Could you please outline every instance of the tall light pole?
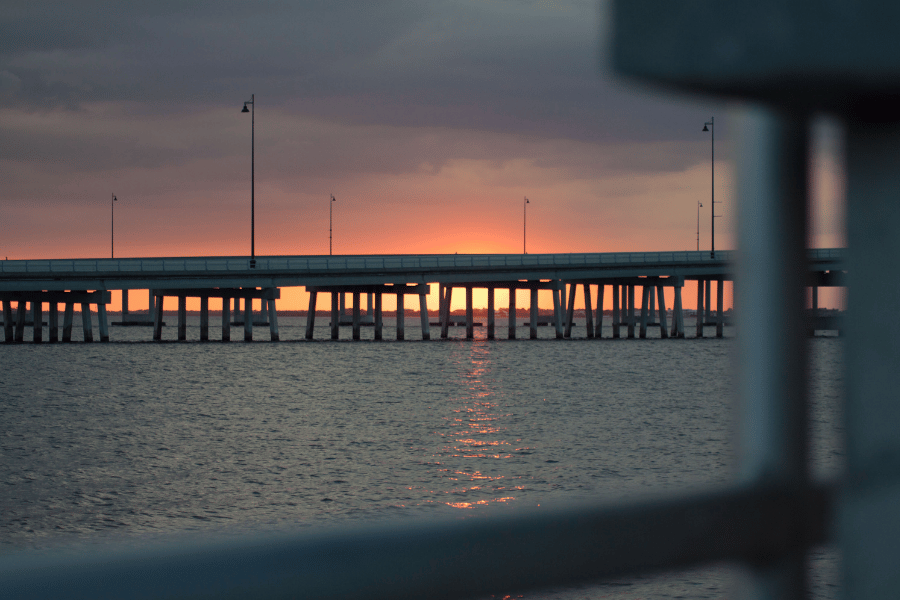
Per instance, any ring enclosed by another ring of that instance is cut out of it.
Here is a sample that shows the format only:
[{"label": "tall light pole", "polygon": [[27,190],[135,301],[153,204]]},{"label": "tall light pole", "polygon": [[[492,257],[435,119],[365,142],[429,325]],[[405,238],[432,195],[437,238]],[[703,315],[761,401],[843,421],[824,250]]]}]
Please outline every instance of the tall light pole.
[{"label": "tall light pole", "polygon": [[711,258],[715,258],[714,235],[715,230],[714,225],[715,214],[714,185],[714,117],[711,117],[710,121],[705,123],[702,131],[711,131],[711,250],[710,254]]},{"label": "tall light pole", "polygon": [[113,192],[111,195],[111,258],[114,258],[114,203],[118,200]]},{"label": "tall light pole", "polygon": [[527,218],[526,205],[530,203],[526,196],[523,202],[523,254],[527,254],[526,246],[527,230]]},{"label": "tall light pole", "polygon": [[[255,94],[251,94],[251,101],[244,101],[241,113],[251,112],[251,255],[250,268],[255,268],[256,264],[255,257]],[[247,105],[252,105],[253,110],[248,110]]]},{"label": "tall light pole", "polygon": [[700,234],[699,230],[700,220],[700,208],[702,208],[702,203],[698,201],[697,216],[697,251],[701,250],[700,249]]},{"label": "tall light pole", "polygon": [[329,207],[329,255],[332,255],[332,223],[333,203],[335,202],[335,198],[332,193],[330,198]]}]

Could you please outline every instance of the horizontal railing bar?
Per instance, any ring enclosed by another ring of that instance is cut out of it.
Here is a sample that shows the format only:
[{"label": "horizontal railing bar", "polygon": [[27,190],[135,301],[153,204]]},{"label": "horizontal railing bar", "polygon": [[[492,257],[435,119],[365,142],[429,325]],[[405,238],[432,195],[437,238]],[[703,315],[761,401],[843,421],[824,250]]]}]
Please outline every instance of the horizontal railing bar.
[{"label": "horizontal railing bar", "polygon": [[141,550],[114,548],[69,554],[26,552],[0,557],[0,589],[6,597],[23,599],[186,598],[295,598],[381,600],[451,599],[513,592],[549,586],[567,586],[635,573],[679,568],[719,561],[763,562],[796,549],[824,543],[828,540],[833,490],[824,486],[799,494],[786,489],[742,488],[605,508],[590,507],[495,518],[478,518],[439,524],[403,524],[346,532],[262,536],[234,543],[183,541]]},{"label": "horizontal railing bar", "polygon": [[[718,251],[714,259],[706,252],[691,252],[538,254],[522,255],[368,255],[332,257],[308,256],[283,256],[257,257],[255,270],[250,268],[249,259],[236,257],[195,257],[99,259],[53,259],[0,261],[0,277],[47,274],[92,273],[171,273],[205,271],[245,271],[256,272],[270,270],[301,271],[338,270],[384,270],[464,268],[475,269],[498,267],[586,267],[608,265],[726,264],[733,261],[733,251]],[[809,253],[810,260],[840,261],[844,254],[843,249],[811,249]]]}]

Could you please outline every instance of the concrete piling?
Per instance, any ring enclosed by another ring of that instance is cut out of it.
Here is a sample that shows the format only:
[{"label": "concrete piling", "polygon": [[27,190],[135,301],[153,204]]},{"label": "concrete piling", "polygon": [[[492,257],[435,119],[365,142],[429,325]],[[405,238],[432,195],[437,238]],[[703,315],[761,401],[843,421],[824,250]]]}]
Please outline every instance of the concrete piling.
[{"label": "concrete piling", "polygon": [[517,319],[516,310],[516,288],[512,287],[509,289],[508,308],[508,339],[512,340],[516,339],[516,323]]},{"label": "concrete piling", "polygon": [[430,340],[430,330],[429,317],[427,307],[427,296],[424,292],[419,294],[420,318],[420,322],[422,333],[422,340]]},{"label": "concrete piling", "polygon": [[71,342],[74,314],[74,302],[65,302],[64,315],[63,333],[62,342]]},{"label": "concrete piling", "polygon": [[154,321],[153,329],[154,327],[153,340],[156,341],[161,341],[161,334],[163,322],[164,299],[164,295],[157,295],[155,300]]},{"label": "concrete piling", "polygon": [[200,298],[200,341],[209,341],[209,297],[205,296]]},{"label": "concrete piling", "polygon": [[[567,338],[571,338],[571,334],[574,317],[574,306],[577,287],[578,283],[570,283],[569,288],[568,299],[565,318],[564,331],[563,337]],[[588,288],[590,286],[586,284],[582,287]]]},{"label": "concrete piling", "polygon": [[405,319],[404,298],[404,294],[396,294],[397,301],[396,320],[397,324],[396,331],[396,338],[399,342],[405,339]]},{"label": "concrete piling", "polygon": [[221,317],[222,325],[222,341],[225,342],[230,341],[231,307],[232,303],[229,298],[223,297],[222,300],[222,313]]},{"label": "concrete piling", "polygon": [[275,300],[274,298],[269,298],[265,300],[267,307],[270,332],[270,341],[280,341],[280,336],[279,331],[277,314]]},{"label": "concrete piling", "polygon": [[697,321],[696,326],[696,337],[700,338],[704,337],[704,332],[703,328],[704,322],[704,310],[703,306],[704,290],[704,280],[698,278],[697,283],[698,287],[697,298],[697,306],[696,317]]},{"label": "concrete piling", "polygon": [[100,342],[109,342],[109,335],[106,305],[106,303],[101,301],[97,303],[98,315],[98,329],[100,336]]},{"label": "concrete piling", "polygon": [[472,286],[466,286],[465,291],[465,299],[466,305],[465,309],[466,329],[466,339],[473,339],[474,335],[473,314],[473,290]]},{"label": "concrete piling", "polygon": [[244,298],[244,312],[243,316],[244,324],[244,342],[251,342],[253,333],[253,303],[251,298]]},{"label": "concrete piling", "polygon": [[313,339],[316,311],[317,291],[313,290],[309,292],[309,299],[307,319],[305,334],[305,339],[309,340]]},{"label": "concrete piling", "polygon": [[[664,339],[668,338],[667,315],[665,302],[664,287],[660,283],[656,288],[658,303],[659,315],[658,319],[660,331],[660,338]],[[652,288],[651,293],[652,295]]]},{"label": "concrete piling", "polygon": [[495,288],[489,286],[488,290],[487,325],[487,339],[491,340],[495,339]]},{"label": "concrete piling", "polygon": [[330,336],[332,340],[339,340],[339,298],[340,294],[336,292],[331,292],[331,320],[330,325],[331,329]]},{"label": "concrete piling", "polygon": [[627,285],[627,336],[630,340],[635,338],[635,327],[636,321],[635,310],[636,306],[635,289],[635,285]]},{"label": "concrete piling", "polygon": [[360,304],[361,298],[359,292],[353,292],[352,297],[352,340],[360,340]]},{"label": "concrete piling", "polygon": [[89,343],[93,342],[92,321],[90,305],[89,303],[81,303],[81,310],[84,340],[84,341]]},{"label": "concrete piling", "polygon": [[374,340],[383,340],[383,307],[382,292],[376,292],[374,295],[375,306],[374,307]]},{"label": "concrete piling", "polygon": [[[591,289],[591,285],[587,283],[583,285],[583,290],[585,310],[586,330],[586,337],[590,339],[595,337],[594,324],[594,309],[592,301]],[[602,296],[602,283],[598,286],[599,292]],[[602,317],[602,303],[600,306],[600,314]],[[575,290],[571,290],[574,296]]]},{"label": "concrete piling", "polygon": [[724,322],[724,282],[722,278],[717,278],[717,297],[716,302],[717,306],[716,317],[716,338],[723,338]]},{"label": "concrete piling", "polygon": [[651,293],[650,295],[651,286],[643,285],[642,288],[642,301],[639,334],[639,339],[646,339],[647,335],[647,327],[649,320]]},{"label": "concrete piling", "polygon": [[24,333],[26,318],[27,302],[20,300],[17,304],[17,306],[15,336],[15,341],[20,343],[24,341]]},{"label": "concrete piling", "polygon": [[[594,338],[598,339],[602,339],[602,332],[604,312],[604,296],[605,284],[599,283],[597,291],[597,308],[595,325]],[[587,300],[588,302],[590,298],[588,290]]]},{"label": "concrete piling", "polygon": [[52,300],[49,304],[49,312],[48,316],[49,320],[49,327],[48,331],[50,343],[55,343],[59,341],[58,314],[58,303]]},{"label": "concrete piling", "polygon": [[443,287],[444,291],[444,295],[442,296],[441,313],[441,317],[440,321],[441,325],[441,339],[447,339],[449,334],[450,309],[452,297],[453,286]]},{"label": "concrete piling", "polygon": [[36,301],[31,303],[32,309],[33,335],[33,341],[37,343],[42,342],[43,323],[42,308],[42,302]]},{"label": "concrete piling", "polygon": [[3,301],[3,312],[4,332],[5,342],[10,343],[14,342],[14,335],[13,320],[11,306],[11,301],[7,299]]},{"label": "concrete piling", "polygon": [[553,300],[554,312],[554,323],[556,339],[563,339],[564,335],[563,324],[563,308],[565,304],[565,297],[564,288],[561,282],[558,280],[554,282],[554,286],[551,291]]},{"label": "concrete piling", "polygon": [[533,287],[530,291],[531,295],[530,296],[531,301],[530,304],[530,328],[529,333],[530,339],[537,339],[538,305],[538,289]]},{"label": "concrete piling", "polygon": [[612,287],[613,296],[612,337],[616,339],[620,338],[620,286],[614,283]]},{"label": "concrete piling", "polygon": [[186,296],[180,294],[178,297],[177,326],[177,337],[178,341],[186,341]]}]

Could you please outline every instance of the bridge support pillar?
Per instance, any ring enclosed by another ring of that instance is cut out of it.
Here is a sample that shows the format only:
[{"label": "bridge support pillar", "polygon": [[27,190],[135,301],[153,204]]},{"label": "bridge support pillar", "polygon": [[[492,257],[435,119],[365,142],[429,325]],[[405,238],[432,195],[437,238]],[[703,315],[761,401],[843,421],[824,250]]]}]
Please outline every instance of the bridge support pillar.
[{"label": "bridge support pillar", "polygon": [[50,302],[49,305],[48,323],[49,327],[48,331],[49,337],[49,342],[54,343],[59,342],[58,315],[58,302]]},{"label": "bridge support pillar", "polygon": [[707,279],[705,285],[705,310],[704,325],[712,322],[712,287],[713,279]]},{"label": "bridge support pillar", "polygon": [[717,294],[716,303],[717,307],[716,318],[716,338],[723,338],[724,319],[724,281],[722,277],[717,278]]},{"label": "bridge support pillar", "polygon": [[14,336],[13,321],[11,305],[11,300],[3,300],[3,310],[4,332],[5,342],[10,343],[14,342]]},{"label": "bridge support pillar", "polygon": [[704,280],[698,278],[697,283],[698,287],[697,292],[697,312],[696,337],[700,338],[704,337],[704,332],[703,328],[704,322],[704,306],[703,302],[704,294]]},{"label": "bridge support pillar", "polygon": [[489,287],[487,291],[488,295],[487,304],[487,339],[491,340],[495,340],[495,288]]},{"label": "bridge support pillar", "polygon": [[420,324],[422,332],[422,340],[430,340],[430,326],[427,305],[427,296],[424,292],[419,294],[420,318]]},{"label": "bridge support pillar", "polygon": [[[567,304],[565,316],[564,331],[563,336],[566,338],[571,338],[571,334],[574,315],[574,306],[578,283],[571,283],[569,285],[567,299]],[[582,284],[585,289],[589,288],[589,284]]]},{"label": "bridge support pillar", "polygon": [[556,339],[563,339],[564,335],[563,324],[563,312],[565,304],[565,293],[560,280],[555,280],[553,289],[551,290],[554,308],[554,324]]},{"label": "bridge support pillar", "polygon": [[24,333],[26,318],[27,302],[20,300],[17,304],[17,306],[15,336],[15,341],[20,343],[24,341]]},{"label": "bridge support pillar", "polygon": [[177,298],[178,303],[177,316],[177,341],[186,341],[186,296],[180,294]]},{"label": "bridge support pillar", "polygon": [[42,310],[42,302],[38,300],[31,303],[33,328],[33,342],[39,343],[42,342],[43,323]]},{"label": "bridge support pillar", "polygon": [[530,329],[529,333],[530,339],[537,339],[538,306],[538,288],[532,288],[530,298]]},{"label": "bridge support pillar", "polygon": [[465,310],[466,328],[466,339],[473,339],[474,335],[473,314],[473,290],[472,286],[466,286],[465,291],[465,298],[466,306]]},{"label": "bridge support pillar", "polygon": [[71,342],[74,314],[74,302],[66,302],[64,310],[63,331],[62,342]]},{"label": "bridge support pillar", "polygon": [[160,295],[156,296],[154,315],[154,326],[153,341],[161,341],[161,335],[163,320],[164,296]]},{"label": "bridge support pillar", "polygon": [[[592,301],[591,286],[590,284],[584,284],[583,289],[585,310],[586,328],[586,338],[591,339],[595,338],[594,321],[594,306]],[[598,287],[598,293],[602,296],[602,283]],[[602,318],[602,303],[600,315]],[[574,295],[575,290],[572,291]]]},{"label": "bridge support pillar", "polygon": [[635,326],[636,316],[635,312],[636,306],[635,289],[635,285],[627,285],[627,334],[629,339],[635,338]]},{"label": "bridge support pillar", "polygon": [[200,297],[200,341],[209,341],[209,297]]},{"label": "bridge support pillar", "polygon": [[335,340],[339,339],[339,302],[340,302],[339,298],[340,294],[336,292],[331,292],[331,320],[330,324],[331,330],[331,339]]},{"label": "bridge support pillar", "polygon": [[405,319],[404,296],[402,293],[396,295],[397,301],[396,320],[397,324],[396,329],[396,338],[399,342],[405,339]]},{"label": "bridge support pillar", "polygon": [[98,302],[97,306],[98,312],[98,328],[101,342],[109,342],[109,337],[107,313],[106,304],[103,302]]},{"label": "bridge support pillar", "polygon": [[651,294],[650,295],[651,286],[647,285],[642,285],[642,301],[639,334],[639,339],[646,339],[647,333],[647,328],[650,310]]},{"label": "bridge support pillar", "polygon": [[597,297],[597,308],[594,337],[597,339],[602,339],[602,331],[604,316],[604,305],[605,285],[601,283],[602,284],[598,284]]},{"label": "bridge support pillar", "polygon": [[[668,339],[667,314],[665,302],[664,288],[661,284],[656,287],[658,303],[659,315],[658,319],[660,331],[660,339]],[[652,288],[651,293],[652,295]]]},{"label": "bridge support pillar", "polygon": [[222,327],[222,341],[225,342],[230,341],[231,307],[231,300],[228,298],[222,298],[222,313],[221,317]]},{"label": "bridge support pillar", "polygon": [[244,305],[243,308],[244,316],[243,314],[244,328],[244,342],[251,342],[253,333],[253,303],[251,298],[244,298],[243,301]]},{"label": "bridge support pillar", "polygon": [[674,288],[674,297],[673,320],[671,337],[678,339],[683,339],[685,336],[685,332],[683,314],[683,302],[682,298],[683,282],[679,277],[679,282],[677,282]]},{"label": "bridge support pillar", "polygon": [[81,303],[81,310],[83,330],[84,340],[86,342],[93,342],[92,321],[91,311],[89,303]]},{"label": "bridge support pillar", "polygon": [[309,292],[309,299],[307,319],[305,334],[305,339],[309,340],[313,339],[315,319],[316,317],[316,309],[317,291],[313,290]]},{"label": "bridge support pillar", "polygon": [[612,332],[612,337],[615,339],[620,338],[620,286],[614,283],[612,286],[613,299]]},{"label": "bridge support pillar", "polygon": [[654,286],[651,286],[649,293],[649,305],[648,322],[648,326],[658,322],[657,317],[656,304],[656,300]]},{"label": "bridge support pillar", "polygon": [[383,340],[383,296],[382,292],[376,292],[374,295],[374,340]]},{"label": "bridge support pillar", "polygon": [[441,297],[441,308],[440,312],[441,316],[441,332],[440,337],[444,339],[448,338],[449,329],[450,313],[451,299],[452,301],[453,286],[442,286],[443,294]]},{"label": "bridge support pillar", "polygon": [[359,292],[352,292],[352,340],[360,340],[360,310],[361,296]]},{"label": "bridge support pillar", "polygon": [[508,339],[512,340],[516,339],[516,323],[517,319],[516,310],[517,312],[516,303],[516,287],[509,287],[508,310]]}]

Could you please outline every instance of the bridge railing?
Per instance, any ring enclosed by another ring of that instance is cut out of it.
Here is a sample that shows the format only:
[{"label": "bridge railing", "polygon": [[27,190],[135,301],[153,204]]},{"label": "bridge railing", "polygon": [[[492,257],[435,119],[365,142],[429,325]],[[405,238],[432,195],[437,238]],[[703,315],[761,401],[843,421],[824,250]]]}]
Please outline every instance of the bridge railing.
[{"label": "bridge railing", "polygon": [[[412,255],[284,256],[268,256],[256,258],[256,269],[250,270],[250,257],[197,257],[97,259],[53,259],[0,261],[0,275],[9,278],[47,275],[84,274],[213,273],[245,273],[287,272],[364,271],[370,270],[391,271],[416,270],[517,268],[528,267],[604,267],[618,265],[718,264],[731,262],[734,258],[734,251],[717,251],[714,259],[707,251],[685,251],[681,252],[591,253],[557,254]],[[841,249],[818,249],[810,251],[810,256],[818,260],[843,257]]]}]

